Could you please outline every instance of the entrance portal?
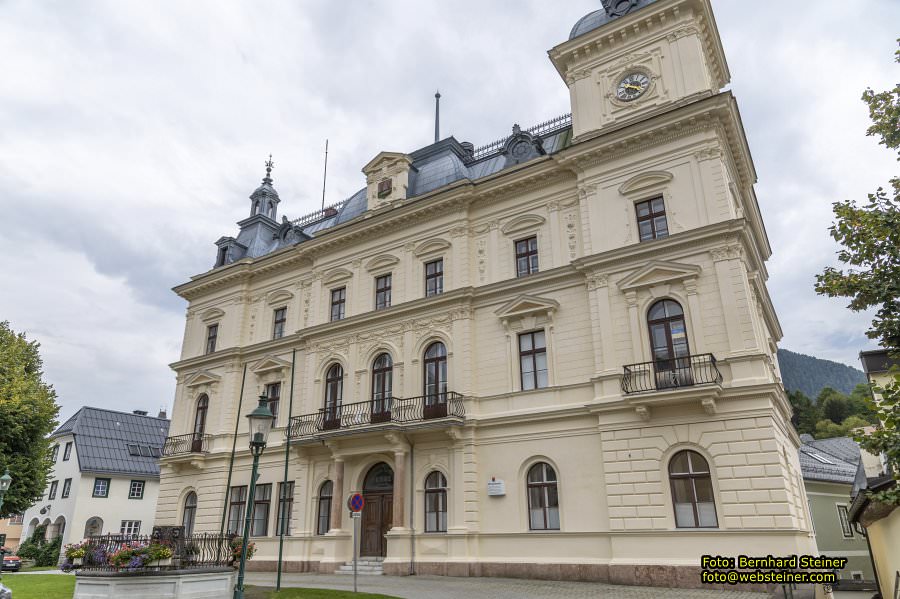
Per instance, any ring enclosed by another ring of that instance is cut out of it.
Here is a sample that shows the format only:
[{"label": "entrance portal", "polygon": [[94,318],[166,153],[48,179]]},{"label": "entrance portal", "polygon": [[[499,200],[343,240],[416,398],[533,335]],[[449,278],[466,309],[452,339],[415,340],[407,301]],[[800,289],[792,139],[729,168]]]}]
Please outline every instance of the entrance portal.
[{"label": "entrance portal", "polygon": [[393,471],[386,463],[382,462],[372,467],[367,474],[364,481],[363,492],[365,503],[363,510],[361,527],[362,533],[360,548],[360,555],[370,557],[386,556],[387,543],[385,535],[392,525],[393,486],[394,480]]}]

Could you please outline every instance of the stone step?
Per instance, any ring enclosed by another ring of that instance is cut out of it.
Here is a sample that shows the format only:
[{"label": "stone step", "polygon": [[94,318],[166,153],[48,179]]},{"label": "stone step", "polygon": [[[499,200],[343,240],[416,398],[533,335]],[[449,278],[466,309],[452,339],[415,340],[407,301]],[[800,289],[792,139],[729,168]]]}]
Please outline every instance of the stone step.
[{"label": "stone step", "polygon": [[[383,576],[383,571],[379,570],[358,570],[357,573],[360,576]],[[340,569],[335,572],[335,574],[342,575],[353,575],[352,567],[350,570],[346,570]]]},{"label": "stone step", "polygon": [[[368,565],[358,565],[358,570],[363,571],[363,570],[370,571],[383,571],[383,568],[379,565],[380,566]],[[345,564],[340,566],[339,570],[352,572],[354,566]]]}]

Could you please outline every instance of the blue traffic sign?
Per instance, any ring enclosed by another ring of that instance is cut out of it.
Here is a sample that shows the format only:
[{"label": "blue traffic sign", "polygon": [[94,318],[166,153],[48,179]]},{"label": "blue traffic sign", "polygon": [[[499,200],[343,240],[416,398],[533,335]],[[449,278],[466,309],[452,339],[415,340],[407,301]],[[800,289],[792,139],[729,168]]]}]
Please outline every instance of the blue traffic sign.
[{"label": "blue traffic sign", "polygon": [[347,503],[348,507],[351,512],[361,512],[364,506],[365,501],[361,493],[353,493],[349,498]]}]

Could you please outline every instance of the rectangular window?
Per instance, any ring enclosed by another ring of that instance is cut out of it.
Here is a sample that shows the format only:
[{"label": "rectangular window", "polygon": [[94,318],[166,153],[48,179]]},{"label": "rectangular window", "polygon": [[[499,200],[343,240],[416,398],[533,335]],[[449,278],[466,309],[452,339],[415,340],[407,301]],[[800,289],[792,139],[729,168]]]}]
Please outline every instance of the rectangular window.
[{"label": "rectangular window", "polygon": [[145,483],[145,481],[141,480],[132,480],[130,483],[129,495],[129,499],[143,499]]},{"label": "rectangular window", "polygon": [[121,520],[120,534],[127,536],[135,536],[140,535],[141,521],[133,520]]},{"label": "rectangular window", "polygon": [[853,538],[853,532],[849,522],[848,507],[843,504],[838,504],[836,505],[839,517],[843,538]]},{"label": "rectangular window", "polygon": [[51,453],[50,459],[52,463],[56,463],[58,458],[59,450],[59,446],[58,444],[53,446]]},{"label": "rectangular window", "polygon": [[637,221],[640,237],[640,242],[668,237],[668,229],[663,198],[659,197],[651,200],[640,202],[635,205],[637,217]]},{"label": "rectangular window", "polygon": [[282,307],[274,311],[273,339],[277,339],[283,337],[286,323],[286,308]]},{"label": "rectangular window", "polygon": [[70,494],[72,479],[68,478],[64,480],[61,496],[61,498],[68,498]]},{"label": "rectangular window", "polygon": [[346,292],[346,287],[340,287],[342,288],[335,289],[331,291],[331,315],[330,320],[335,321],[342,320],[345,316]]},{"label": "rectangular window", "polygon": [[516,260],[516,268],[518,277],[526,276],[538,272],[538,254],[537,237],[533,236],[515,242]]},{"label": "rectangular window", "polygon": [[253,507],[250,536],[267,536],[272,490],[272,483],[256,485]]},{"label": "rectangular window", "polygon": [[377,194],[379,198],[383,198],[389,196],[392,191],[392,181],[390,178],[386,178],[379,181],[377,188]]},{"label": "rectangular window", "polygon": [[206,354],[210,354],[216,351],[216,344],[218,332],[218,324],[213,324],[208,327],[207,332],[206,350]]},{"label": "rectangular window", "polygon": [[388,274],[382,276],[376,277],[375,282],[376,291],[375,296],[375,309],[383,309],[391,306],[391,287],[392,275]]},{"label": "rectangular window", "polygon": [[228,533],[237,534],[242,534],[247,500],[248,488],[245,484],[244,486],[235,486],[231,487],[230,496],[230,502],[228,520]]},{"label": "rectangular window", "polygon": [[293,507],[294,491],[294,481],[286,483],[279,483],[279,501],[276,534],[291,535],[291,515]]},{"label": "rectangular window", "polygon": [[18,514],[14,514],[9,517],[9,525],[24,525],[24,513],[20,513]]},{"label": "rectangular window", "polygon": [[523,333],[518,335],[519,345],[522,390],[527,390],[548,387],[548,373],[546,349],[545,330],[527,333]]},{"label": "rectangular window", "polygon": [[280,397],[281,383],[273,383],[271,384],[267,384],[265,388],[265,394],[268,399],[267,403],[270,410],[277,420],[280,401]]},{"label": "rectangular window", "polygon": [[70,459],[73,443],[71,442],[67,442],[65,446],[63,457],[63,461],[67,461]]},{"label": "rectangular window", "polygon": [[50,485],[49,493],[48,495],[48,499],[52,500],[56,498],[57,491],[58,485],[58,481],[52,481]]},{"label": "rectangular window", "polygon": [[93,490],[93,497],[104,498],[108,497],[109,493],[110,483],[110,478],[95,478]]},{"label": "rectangular window", "polygon": [[443,260],[439,259],[425,264],[425,293],[426,297],[437,295],[443,293]]}]

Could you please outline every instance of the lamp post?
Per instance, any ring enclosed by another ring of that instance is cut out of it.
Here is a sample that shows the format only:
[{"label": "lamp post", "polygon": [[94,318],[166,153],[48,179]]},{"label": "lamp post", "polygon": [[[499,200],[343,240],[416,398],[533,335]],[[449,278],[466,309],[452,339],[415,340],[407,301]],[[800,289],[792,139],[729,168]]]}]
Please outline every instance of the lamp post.
[{"label": "lamp post", "polygon": [[0,477],[0,510],[2,510],[3,501],[6,493],[10,487],[12,481],[12,477],[10,476],[8,468],[7,468],[4,475]]},{"label": "lamp post", "polygon": [[247,416],[249,423],[250,449],[253,456],[253,463],[244,526],[238,579],[234,590],[233,599],[244,599],[244,577],[247,551],[249,542],[250,530],[259,460],[266,447],[267,439],[273,425],[274,417],[268,406],[268,397],[262,394],[259,398],[259,405]]}]

